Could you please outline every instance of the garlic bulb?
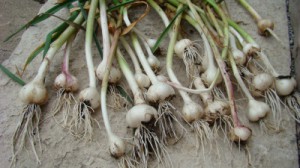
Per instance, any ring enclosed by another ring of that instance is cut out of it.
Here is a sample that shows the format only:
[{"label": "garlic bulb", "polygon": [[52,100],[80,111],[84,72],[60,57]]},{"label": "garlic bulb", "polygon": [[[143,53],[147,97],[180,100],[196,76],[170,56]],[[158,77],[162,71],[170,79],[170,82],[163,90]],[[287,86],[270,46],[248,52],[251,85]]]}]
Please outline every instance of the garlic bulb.
[{"label": "garlic bulb", "polygon": [[248,115],[247,115],[249,120],[253,122],[255,122],[265,117],[271,110],[269,106],[265,103],[260,101],[257,101],[253,99],[251,100],[249,100],[248,107],[249,108]]},{"label": "garlic bulb", "polygon": [[[109,75],[109,83],[113,83],[114,84],[119,82],[121,78],[121,73],[119,69],[114,67],[115,66],[111,66],[110,72]],[[103,79],[106,68],[106,66],[103,62],[103,60],[99,65],[96,70],[96,74],[99,80],[102,80]]]},{"label": "garlic bulb", "polygon": [[30,82],[22,87],[19,93],[19,96],[22,101],[27,104],[42,104],[46,103],[46,102],[48,98],[47,90],[44,84],[41,82],[37,80],[34,80]]},{"label": "garlic bulb", "polygon": [[291,94],[297,85],[296,81],[292,76],[291,78],[277,79],[275,81],[275,87],[276,91],[279,96],[286,96]]},{"label": "garlic bulb", "polygon": [[197,120],[202,117],[203,117],[204,113],[203,112],[203,108],[198,104],[192,101],[187,101],[189,102],[185,102],[183,107],[182,112],[183,117],[186,122],[191,123],[196,120]]},{"label": "garlic bulb", "polygon": [[267,19],[263,19],[259,20],[257,24],[258,28],[258,33],[263,36],[268,36],[269,34],[268,29],[273,30],[274,28],[274,24],[271,20]]},{"label": "garlic bulb", "polygon": [[264,91],[271,87],[271,86],[273,83],[273,78],[270,74],[266,73],[261,73],[259,74],[254,76],[254,78],[252,80],[252,84],[254,88],[260,91]]},{"label": "garlic bulb", "polygon": [[126,121],[129,127],[134,128],[135,128],[139,127],[142,123],[143,122],[148,122],[152,120],[150,119],[157,118],[157,114],[158,116],[156,109],[151,106],[150,106],[146,104],[139,104],[134,106],[127,112],[126,117]]},{"label": "garlic bulb", "polygon": [[236,142],[243,141],[247,141],[250,137],[252,133],[252,131],[248,128],[244,126],[238,126],[234,128],[233,128],[230,133],[230,138],[231,140]]},{"label": "garlic bulb", "polygon": [[166,100],[166,99],[175,95],[175,92],[173,88],[167,84],[165,83],[159,82],[155,84],[151,86],[150,86],[147,92],[147,98],[150,102],[155,103],[161,102]]},{"label": "garlic bulb", "polygon": [[174,47],[175,54],[180,58],[183,59],[184,53],[185,48],[193,43],[192,42],[192,41],[188,39],[182,39],[179,41],[177,41]]},{"label": "garlic bulb", "polygon": [[122,139],[121,139],[117,136],[113,134],[111,134],[110,136],[109,134],[109,139],[110,143],[109,146],[109,150],[111,154],[114,158],[119,158],[125,154],[125,151],[126,147]]},{"label": "garlic bulb", "polygon": [[88,103],[86,104],[88,105],[93,109],[95,109],[99,107],[100,105],[100,95],[96,88],[94,87],[89,87],[85,89],[80,92],[79,96],[79,100],[82,102]]}]

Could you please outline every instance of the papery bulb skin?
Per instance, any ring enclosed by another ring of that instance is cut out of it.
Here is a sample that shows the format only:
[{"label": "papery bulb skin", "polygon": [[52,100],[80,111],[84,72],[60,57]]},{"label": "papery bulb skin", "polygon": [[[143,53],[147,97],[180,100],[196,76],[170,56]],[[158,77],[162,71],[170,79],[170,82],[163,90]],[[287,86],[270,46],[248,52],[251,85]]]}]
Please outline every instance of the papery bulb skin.
[{"label": "papery bulb skin", "polygon": [[244,65],[246,63],[247,59],[245,55],[242,51],[236,49],[232,51],[232,54],[235,61],[237,65]]},{"label": "papery bulb skin", "polygon": [[146,122],[146,123],[150,121],[154,118],[157,118],[157,112],[155,108],[146,104],[139,104],[134,106],[127,112],[126,117],[126,121],[128,126],[132,128],[136,128],[140,126],[143,123],[141,122]]},{"label": "papery bulb skin", "polygon": [[88,105],[93,109],[97,109],[100,105],[100,95],[96,88],[94,87],[89,87],[85,89],[80,92],[79,96],[79,100],[82,102],[87,103],[87,105]]},{"label": "papery bulb skin", "polygon": [[266,73],[261,73],[256,75],[255,75],[252,80],[252,84],[255,89],[262,91],[264,91],[271,87],[271,84],[272,86],[274,79],[273,81],[273,77],[270,74]]},{"label": "papery bulb skin", "polygon": [[[121,80],[121,75],[122,77],[121,71],[117,68],[116,68],[113,66],[112,65],[110,71],[109,76],[109,80],[108,82],[112,84],[116,84],[117,83]],[[105,69],[106,71],[106,66],[103,62],[103,60],[97,68],[96,71],[97,78],[102,81],[104,77]]]},{"label": "papery bulb skin", "polygon": [[253,100],[249,100],[248,107],[249,108],[247,116],[248,116],[249,121],[254,122],[256,122],[263,118],[271,111],[270,107],[266,103],[259,101]]},{"label": "papery bulb skin", "polygon": [[[215,67],[214,66],[210,66],[201,76],[201,77],[203,81],[206,85],[206,86],[210,86],[215,79],[216,75],[219,70]],[[219,74],[218,78],[216,80],[216,85],[222,82],[222,76]]]},{"label": "papery bulb skin", "polygon": [[70,75],[68,79],[67,77],[66,90],[72,92],[76,92],[79,88],[78,80],[75,76],[71,75]]},{"label": "papery bulb skin", "polygon": [[158,40],[150,38],[146,40],[148,45],[149,45],[150,48],[153,48],[155,45],[157,41]]},{"label": "papery bulb skin", "polygon": [[230,139],[235,142],[246,141],[251,137],[252,133],[251,129],[247,128],[249,127],[242,126],[238,126],[236,127],[235,127],[231,130],[230,135]]},{"label": "papery bulb skin", "polygon": [[258,44],[254,43],[248,43],[243,47],[243,51],[246,56],[252,56],[256,54],[256,52],[262,51],[261,50],[261,49]]},{"label": "papery bulb skin", "polygon": [[48,99],[48,95],[47,90],[44,84],[41,82],[33,80],[33,81],[30,82],[22,87],[19,93],[19,96],[22,101],[27,104],[34,104],[41,105],[45,103]]},{"label": "papery bulb skin", "polygon": [[192,45],[192,41],[188,39],[182,39],[178,41],[177,41],[174,47],[174,51],[177,56],[182,59],[183,59],[184,53],[185,48],[190,45]]},{"label": "papery bulb skin", "polygon": [[57,89],[62,89],[60,88],[64,89],[69,92],[73,92],[77,91],[79,87],[78,83],[78,79],[74,76],[69,74],[70,75],[62,73],[60,74],[56,77],[56,78],[54,82],[54,87]]},{"label": "papery bulb skin", "polygon": [[226,115],[226,116],[230,115],[230,108],[228,103],[222,101],[214,100],[212,103],[208,104],[206,108],[205,109],[205,113],[211,114],[215,114]]},{"label": "papery bulb skin", "polygon": [[110,136],[110,142],[109,149],[111,156],[112,156],[117,159],[121,157],[125,154],[125,151],[126,147],[124,141],[117,136],[113,134],[111,135]]},{"label": "papery bulb skin", "polygon": [[271,20],[267,19],[261,19],[263,20],[259,20],[257,24],[258,28],[258,33],[263,36],[269,36],[270,34],[268,30],[269,28],[269,30],[273,30],[274,28],[274,24]]},{"label": "papery bulb skin", "polygon": [[65,88],[67,81],[66,75],[62,73],[60,74],[56,77],[54,82],[54,86],[56,89]]},{"label": "papery bulb skin", "polygon": [[160,61],[154,56],[149,56],[147,59],[148,62],[151,68],[154,72],[158,72],[160,69]]},{"label": "papery bulb skin", "polygon": [[170,80],[165,76],[163,75],[157,75],[157,77],[158,81],[162,82],[166,82]]},{"label": "papery bulb skin", "polygon": [[275,87],[276,93],[280,96],[287,96],[291,94],[293,92],[297,85],[296,80],[293,78],[286,78],[282,79],[276,79],[275,82]]},{"label": "papery bulb skin", "polygon": [[167,84],[162,82],[159,82],[155,84],[150,86],[147,92],[147,99],[152,103],[157,103],[162,102],[169,98],[174,96],[175,95],[175,91],[174,90],[171,86]]},{"label": "papery bulb skin", "polygon": [[191,123],[196,120],[201,119],[199,118],[203,117],[204,113],[202,112],[204,112],[202,107],[198,104],[192,101],[188,101],[190,102],[185,102],[183,107],[182,112],[183,117],[186,122]]},{"label": "papery bulb skin", "polygon": [[148,88],[150,86],[151,82],[148,76],[142,73],[139,73],[135,74],[135,79],[137,83],[140,88]]}]

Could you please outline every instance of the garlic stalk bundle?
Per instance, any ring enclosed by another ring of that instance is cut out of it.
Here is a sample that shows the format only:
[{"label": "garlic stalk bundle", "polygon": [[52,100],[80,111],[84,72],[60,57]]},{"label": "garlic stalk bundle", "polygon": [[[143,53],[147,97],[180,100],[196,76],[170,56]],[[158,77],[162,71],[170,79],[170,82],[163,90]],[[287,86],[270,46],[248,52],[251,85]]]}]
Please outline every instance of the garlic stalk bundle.
[{"label": "garlic stalk bundle", "polygon": [[[201,105],[193,101],[189,95],[184,91],[179,89],[179,93],[183,101],[182,115],[183,119],[187,122],[196,133],[198,139],[199,137],[202,148],[206,142],[211,142],[213,138],[211,129],[210,128],[208,123],[204,120],[205,116],[204,110],[203,109]],[[179,86],[181,86],[181,84],[177,78],[172,68],[173,64],[173,56],[174,50],[177,55],[180,53],[176,52],[176,47],[179,43],[184,42],[184,40],[180,40],[182,41],[176,43],[176,39],[178,34],[178,28],[181,21],[181,19],[182,15],[179,15],[175,21],[172,34],[171,37],[168,48],[167,57],[167,65],[166,65],[169,78],[175,84]],[[194,76],[198,72],[196,70],[190,75]],[[183,6],[181,6],[181,4],[178,8],[178,10]]]},{"label": "garlic stalk bundle", "polygon": [[[157,79],[156,75],[151,68],[148,62],[140,44],[138,40],[137,35],[133,32],[132,31],[131,36],[132,42],[138,58],[144,70],[148,76],[152,84],[149,88],[146,94],[147,99],[149,103],[156,106],[158,110],[158,120],[157,122],[160,128],[161,132],[161,137],[165,143],[166,141],[167,143],[167,139],[172,138],[178,139],[178,134],[175,129],[171,129],[175,127],[174,126],[173,121],[177,122],[175,123],[179,123],[179,122],[174,114],[173,114],[176,110],[172,104],[168,101],[175,95],[175,92],[173,88],[169,85],[165,83],[161,82]],[[124,19],[126,24],[128,25],[127,9],[125,7],[124,12]]]},{"label": "garlic stalk bundle", "polygon": [[[139,166],[148,167],[148,159],[151,155],[152,152],[156,158],[161,163],[166,166],[170,164],[169,158],[166,158],[168,155],[165,149],[165,147],[160,141],[156,133],[157,126],[155,124],[158,117],[158,113],[156,109],[150,105],[146,104],[143,94],[137,83],[134,79],[134,77],[129,67],[120,50],[117,49],[118,62],[134,96],[134,105],[126,114],[126,122],[129,127],[134,129],[133,148],[133,152],[131,155],[131,159],[126,159],[125,163],[129,163],[135,165],[137,163],[142,164]],[[132,160],[136,161],[135,163],[131,163]],[[164,161],[165,157],[167,160]]]},{"label": "garlic stalk bundle", "polygon": [[[233,141],[245,141],[249,139],[251,135],[251,129],[241,124],[240,120],[239,120],[235,102],[234,100],[233,87],[228,73],[226,70],[226,65],[223,59],[225,59],[228,53],[229,37],[229,30],[228,21],[224,13],[219,8],[215,1],[207,1],[209,5],[215,9],[222,20],[224,24],[224,36],[223,43],[222,54],[220,54],[216,45],[212,37],[208,31],[208,30],[202,21],[193,4],[190,0],[187,0],[187,3],[190,8],[192,13],[195,18],[196,22],[200,25],[202,33],[205,37],[206,35],[214,55],[214,57],[218,65],[219,70],[221,71],[221,75],[224,81],[226,89],[228,96],[231,113],[231,115],[233,122],[233,128],[231,128],[231,133],[233,133],[231,137],[232,142]],[[238,129],[243,131],[234,131]]]}]

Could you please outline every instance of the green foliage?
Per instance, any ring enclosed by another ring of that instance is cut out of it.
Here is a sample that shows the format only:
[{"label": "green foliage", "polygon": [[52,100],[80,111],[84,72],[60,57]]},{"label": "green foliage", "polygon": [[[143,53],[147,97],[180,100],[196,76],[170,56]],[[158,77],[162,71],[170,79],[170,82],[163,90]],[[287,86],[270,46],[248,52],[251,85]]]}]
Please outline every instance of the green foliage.
[{"label": "green foliage", "polygon": [[18,77],[14,74],[11,72],[1,64],[0,63],[0,67],[1,71],[5,73],[8,77],[22,86],[24,86],[26,84],[22,79]]}]

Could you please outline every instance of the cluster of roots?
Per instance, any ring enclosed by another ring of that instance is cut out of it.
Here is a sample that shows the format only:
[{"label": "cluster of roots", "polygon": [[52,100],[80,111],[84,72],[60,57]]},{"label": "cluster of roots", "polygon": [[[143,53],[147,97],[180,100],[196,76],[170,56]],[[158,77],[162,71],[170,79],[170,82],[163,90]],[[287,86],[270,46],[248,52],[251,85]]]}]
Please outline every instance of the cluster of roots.
[{"label": "cluster of roots", "polygon": [[174,143],[178,141],[183,134],[182,132],[180,136],[180,132],[178,128],[176,127],[178,126],[184,130],[184,128],[175,114],[176,113],[176,109],[170,102],[166,101],[159,103],[158,108],[158,118],[156,122],[156,123],[158,126],[160,134],[161,141],[165,144],[169,144],[171,140]]},{"label": "cluster of roots", "polygon": [[54,106],[51,111],[52,111],[53,118],[54,117],[62,111],[62,115],[61,120],[55,119],[62,127],[68,129],[73,136],[77,138],[84,138],[87,140],[92,140],[93,130],[92,124],[94,120],[92,118],[91,114],[94,110],[90,107],[90,103],[88,101],[78,102],[75,98],[72,92],[69,92],[64,89],[59,89],[57,92],[57,97],[54,103]]},{"label": "cluster of roots", "polygon": [[130,107],[130,102],[124,97],[126,96],[121,95],[121,94],[116,87],[117,86],[113,86],[111,84],[109,87],[109,92],[111,96],[110,97],[112,102],[111,105],[108,105],[116,111],[120,111],[124,109],[128,109],[129,105]]},{"label": "cluster of roots", "polygon": [[155,159],[158,163],[164,167],[172,167],[171,161],[167,152],[165,144],[161,142],[161,141],[157,133],[159,128],[155,125],[156,121],[157,120],[153,119],[151,121],[146,123],[142,123],[139,127],[134,130],[133,145],[130,158],[129,157],[125,157],[122,161],[122,165],[124,165],[120,167],[148,167],[148,161],[152,159]]},{"label": "cluster of roots", "polygon": [[[77,102],[72,92],[68,92],[64,89],[59,89],[57,92],[57,96],[54,103],[54,107],[52,109],[53,116],[58,123],[62,125],[62,127],[66,128],[69,127],[70,122],[71,118],[72,111],[73,109],[73,105],[77,103]],[[59,113],[62,112],[62,119],[60,120],[58,120],[54,117]]]},{"label": "cluster of roots", "polygon": [[91,112],[95,111],[90,107],[89,102],[78,102],[74,107],[74,108],[71,121],[70,124],[70,128],[69,128],[72,135],[78,138],[85,138],[86,140],[90,140],[92,139],[93,131],[92,123],[94,120],[92,119]]},{"label": "cluster of roots", "polygon": [[198,65],[200,65],[202,61],[202,57],[196,44],[197,43],[192,43],[192,44],[187,46],[184,50],[183,57],[183,61],[185,65],[186,69],[186,74],[189,78],[190,80],[195,73],[197,69]]},{"label": "cluster of roots", "polygon": [[26,145],[28,143],[29,143],[36,158],[37,163],[39,164],[41,163],[38,156],[35,146],[35,144],[37,141],[41,149],[40,139],[39,132],[39,125],[41,114],[41,110],[39,106],[39,105],[34,104],[30,104],[25,107],[24,107],[21,118],[17,125],[17,128],[13,136],[12,143],[13,151],[13,155],[12,159],[11,164],[12,167],[15,163],[18,155]]}]

